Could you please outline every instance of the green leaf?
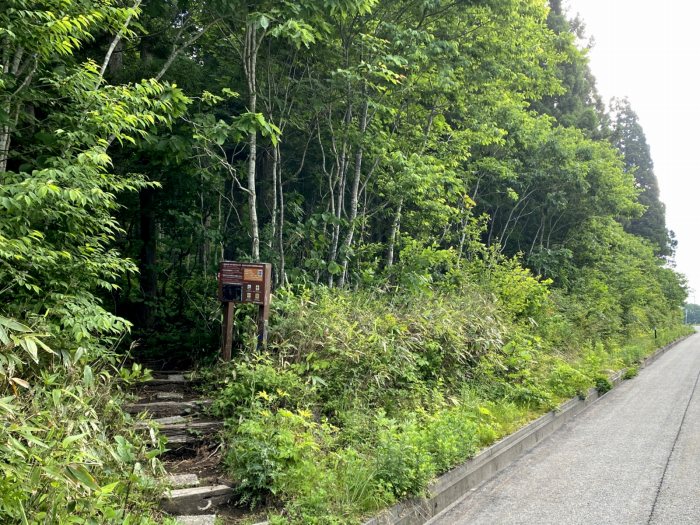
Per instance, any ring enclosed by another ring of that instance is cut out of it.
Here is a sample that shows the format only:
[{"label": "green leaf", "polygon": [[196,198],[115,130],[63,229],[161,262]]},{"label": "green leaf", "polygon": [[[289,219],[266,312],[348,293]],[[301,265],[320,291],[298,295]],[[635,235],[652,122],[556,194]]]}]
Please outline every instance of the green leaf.
[{"label": "green leaf", "polygon": [[102,487],[99,489],[100,493],[105,494],[111,494],[114,490],[120,483],[121,482],[118,481],[111,483]]},{"label": "green leaf", "polygon": [[25,325],[13,319],[8,318],[0,315],[0,325],[12,330],[24,333],[31,332],[31,329]]},{"label": "green leaf", "polygon": [[328,265],[328,272],[332,275],[338,275],[342,272],[342,268],[339,264],[334,261],[331,261]]},{"label": "green leaf", "polygon": [[89,365],[86,365],[83,370],[83,384],[87,387],[91,387],[94,383],[94,375],[92,369]]},{"label": "green leaf", "polygon": [[66,437],[62,442],[62,447],[64,448],[68,448],[68,446],[75,442],[80,440],[86,436],[86,435],[87,434],[83,433],[82,434],[74,435]]},{"label": "green leaf", "polygon": [[69,477],[74,481],[92,490],[101,490],[95,479],[84,465],[67,465],[66,470]]},{"label": "green leaf", "polygon": [[33,338],[26,338],[21,341],[20,344],[30,355],[33,360],[37,363],[39,362],[38,353],[38,348],[36,343]]}]

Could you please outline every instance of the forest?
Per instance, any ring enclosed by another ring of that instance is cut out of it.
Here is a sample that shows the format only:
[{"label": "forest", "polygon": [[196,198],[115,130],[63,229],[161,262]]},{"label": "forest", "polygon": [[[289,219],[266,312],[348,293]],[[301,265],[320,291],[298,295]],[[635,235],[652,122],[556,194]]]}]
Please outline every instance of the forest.
[{"label": "forest", "polygon": [[[685,334],[686,279],[673,269],[674,235],[667,227],[650,150],[637,114],[625,97],[603,102],[588,64],[585,22],[568,14],[559,0],[4,0],[0,13],[0,523],[168,523],[158,508],[163,442],[155,431],[140,433],[122,407],[130,386],[149,376],[146,367],[197,368],[213,398],[212,413],[226,421],[221,438],[221,468],[235,483],[239,506],[263,512],[271,523],[357,523],[403,498],[422,494],[431,480],[528,421],[594,386],[605,390],[610,372],[635,365],[649,352]],[[219,362],[222,315],[217,293],[217,271],[221,260],[270,262],[274,285],[268,344],[257,345],[254,310],[236,309],[234,360]]]}]

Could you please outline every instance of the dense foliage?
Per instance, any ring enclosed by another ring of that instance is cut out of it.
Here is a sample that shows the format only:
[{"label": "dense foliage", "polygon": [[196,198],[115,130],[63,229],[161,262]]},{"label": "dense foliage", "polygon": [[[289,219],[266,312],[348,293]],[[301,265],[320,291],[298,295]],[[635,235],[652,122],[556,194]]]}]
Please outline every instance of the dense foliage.
[{"label": "dense foliage", "polygon": [[215,273],[221,258],[272,261],[276,288],[270,347],[258,350],[248,332],[249,312],[239,309],[237,363],[211,377],[220,388],[214,410],[227,420],[227,463],[245,501],[256,504],[274,496],[286,506],[280,520],[344,522],[425,488],[429,480],[533,415],[605,381],[608,371],[635,363],[650,348],[680,334],[685,282],[669,265],[676,241],[668,230],[646,139],[631,105],[623,99],[606,110],[587,64],[583,24],[566,18],[559,1],[529,0],[214,0],[99,0],[7,0],[0,14],[0,407],[3,426],[0,453],[0,512],[7,523],[148,521],[143,495],[153,488],[145,475],[155,453],[126,428],[112,377],[125,376],[116,354],[138,339],[137,359],[166,358],[181,363],[215,361],[220,329]]},{"label": "dense foliage", "polygon": [[118,193],[146,188],[151,184],[140,174],[117,175],[112,169],[109,146],[133,142],[155,124],[166,125],[184,109],[185,96],[173,86],[149,80],[131,84],[110,84],[103,79],[104,69],[90,58],[77,56],[81,49],[109,30],[123,34],[137,11],[112,1],[92,2],[9,0],[0,13],[0,276],[0,522],[10,523],[147,523],[158,487],[152,476],[158,473],[157,455],[164,449],[155,436],[144,443],[120,408],[116,379],[130,380],[141,374],[120,369],[124,357],[113,353],[130,324],[105,307],[99,293],[116,289],[117,278],[136,269],[114,249],[114,241],[123,231],[114,218]]},{"label": "dense foliage", "polygon": [[422,295],[319,289],[280,293],[276,298],[274,330],[268,350],[241,354],[230,367],[219,367],[208,375],[216,398],[212,412],[226,420],[226,467],[235,480],[241,501],[256,506],[275,496],[286,504],[283,512],[270,517],[281,523],[351,523],[404,497],[423,493],[434,477],[474,455],[480,449],[565,400],[588,392],[590,388],[607,391],[611,372],[627,366],[632,377],[642,356],[685,333],[681,326],[618,343],[588,340],[589,331],[563,312],[577,309],[576,301],[548,293],[547,287],[517,267],[506,265],[476,284],[468,277],[459,285],[445,283],[425,289]]}]

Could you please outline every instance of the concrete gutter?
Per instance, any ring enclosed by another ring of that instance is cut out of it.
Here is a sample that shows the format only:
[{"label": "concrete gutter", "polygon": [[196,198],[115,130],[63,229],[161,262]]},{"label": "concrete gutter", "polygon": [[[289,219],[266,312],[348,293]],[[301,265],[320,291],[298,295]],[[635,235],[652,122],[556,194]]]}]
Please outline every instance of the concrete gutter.
[{"label": "concrete gutter", "polygon": [[[489,479],[516,460],[603,396],[595,389],[590,389],[585,399],[575,398],[568,401],[479,453],[472,459],[441,476],[428,487],[428,496],[401,502],[368,521],[363,525],[420,525],[450,507],[469,491]],[[640,369],[650,365],[662,355],[685,339],[691,336],[686,336],[662,348],[658,349],[640,363]],[[609,377],[613,387],[621,383],[627,369],[623,369]]]}]

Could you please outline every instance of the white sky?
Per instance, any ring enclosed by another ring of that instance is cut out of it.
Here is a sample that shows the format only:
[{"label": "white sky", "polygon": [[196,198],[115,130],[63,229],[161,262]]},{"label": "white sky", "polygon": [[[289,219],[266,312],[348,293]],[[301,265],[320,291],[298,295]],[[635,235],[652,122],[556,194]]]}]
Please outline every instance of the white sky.
[{"label": "white sky", "polygon": [[[627,96],[639,118],[650,146],[663,201],[666,205],[667,226],[676,233],[678,241],[676,258],[677,270],[685,274],[700,300],[700,180],[698,167],[700,154],[700,44],[699,36],[700,3],[695,0],[676,0],[672,2],[654,2],[638,0],[568,0],[570,18],[578,13],[585,22],[587,35],[594,38],[594,46],[590,53],[591,68],[597,80],[598,89],[605,99]],[[692,290],[688,301],[695,302]]]}]

